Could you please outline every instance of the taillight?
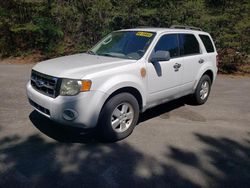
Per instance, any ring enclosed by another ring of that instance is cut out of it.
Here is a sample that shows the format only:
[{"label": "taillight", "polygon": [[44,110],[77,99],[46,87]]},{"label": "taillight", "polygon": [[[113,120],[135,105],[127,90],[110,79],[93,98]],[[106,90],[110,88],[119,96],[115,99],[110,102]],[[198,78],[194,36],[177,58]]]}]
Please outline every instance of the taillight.
[{"label": "taillight", "polygon": [[216,58],[216,66],[220,65],[219,64],[219,55],[217,55]]}]

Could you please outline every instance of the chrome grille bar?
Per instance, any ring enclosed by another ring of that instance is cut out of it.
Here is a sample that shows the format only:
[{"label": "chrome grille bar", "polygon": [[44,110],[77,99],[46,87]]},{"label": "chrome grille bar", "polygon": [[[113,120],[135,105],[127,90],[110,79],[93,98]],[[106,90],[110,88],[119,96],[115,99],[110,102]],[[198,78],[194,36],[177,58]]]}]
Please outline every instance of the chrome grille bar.
[{"label": "chrome grille bar", "polygon": [[40,73],[36,71],[32,70],[31,77],[31,84],[34,89],[43,94],[54,98],[58,96],[59,92],[60,83],[59,82],[59,78],[54,77]]}]

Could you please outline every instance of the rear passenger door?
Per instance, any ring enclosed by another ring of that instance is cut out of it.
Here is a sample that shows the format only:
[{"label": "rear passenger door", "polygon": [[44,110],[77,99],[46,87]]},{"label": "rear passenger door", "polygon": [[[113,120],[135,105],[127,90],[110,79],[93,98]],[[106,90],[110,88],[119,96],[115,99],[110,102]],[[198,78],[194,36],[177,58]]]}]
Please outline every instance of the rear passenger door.
[{"label": "rear passenger door", "polygon": [[207,53],[203,53],[203,59],[213,67],[216,67],[217,66],[216,61],[217,63],[217,55],[218,55],[215,48],[215,45],[213,44],[211,36],[210,36],[206,34],[199,34],[199,38],[200,38],[205,48],[206,52]]},{"label": "rear passenger door", "polygon": [[195,35],[190,33],[181,33],[180,32],[179,37],[180,57],[184,72],[183,71],[182,82],[183,87],[181,88],[185,91],[186,90],[190,90],[192,87],[195,81],[195,79],[201,67],[205,60],[202,58],[202,54],[200,46],[198,41]]}]

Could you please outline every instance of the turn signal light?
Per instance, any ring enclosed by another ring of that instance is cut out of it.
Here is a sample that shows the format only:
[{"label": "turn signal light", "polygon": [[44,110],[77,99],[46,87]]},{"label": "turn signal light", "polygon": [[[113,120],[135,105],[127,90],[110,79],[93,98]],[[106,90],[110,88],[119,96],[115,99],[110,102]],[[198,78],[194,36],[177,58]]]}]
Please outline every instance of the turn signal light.
[{"label": "turn signal light", "polygon": [[81,91],[83,92],[91,90],[90,89],[92,84],[91,80],[85,80],[81,81],[81,83],[82,87],[81,85]]}]

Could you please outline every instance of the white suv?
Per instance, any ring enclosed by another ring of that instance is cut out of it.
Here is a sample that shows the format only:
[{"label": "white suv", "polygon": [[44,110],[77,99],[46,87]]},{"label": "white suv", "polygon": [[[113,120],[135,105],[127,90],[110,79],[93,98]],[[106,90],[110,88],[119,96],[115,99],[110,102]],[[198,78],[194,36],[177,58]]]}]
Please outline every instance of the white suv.
[{"label": "white suv", "polygon": [[197,104],[201,104],[205,103],[209,95],[212,83],[214,82],[217,72],[217,54],[215,46],[210,35],[196,28],[190,27],[175,26],[170,28],[141,28],[121,30],[113,32],[100,41],[99,43],[86,53],[67,56],[49,60],[39,63],[33,67],[30,80],[27,85],[27,93],[30,104],[40,113],[54,121],[63,124],[85,128],[92,128],[97,127],[103,137],[108,140],[112,141],[122,139],[131,134],[138,120],[139,113],[162,103],[187,95],[192,95],[193,101]]}]

